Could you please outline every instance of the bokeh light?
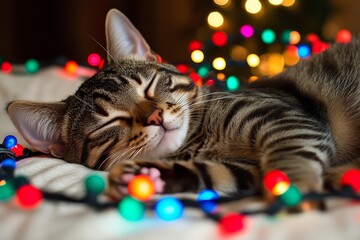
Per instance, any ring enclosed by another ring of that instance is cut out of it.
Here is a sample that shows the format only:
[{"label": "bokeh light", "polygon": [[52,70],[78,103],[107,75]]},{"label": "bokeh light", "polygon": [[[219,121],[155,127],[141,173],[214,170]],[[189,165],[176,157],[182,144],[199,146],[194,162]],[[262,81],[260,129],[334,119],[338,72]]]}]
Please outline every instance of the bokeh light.
[{"label": "bokeh light", "polygon": [[36,73],[39,69],[40,65],[38,61],[35,59],[28,59],[25,63],[25,68],[26,72],[31,73]]},{"label": "bokeh light", "polygon": [[283,0],[269,0],[269,3],[273,5],[281,5],[283,2]]},{"label": "bokeh light", "polygon": [[245,38],[249,38],[253,36],[254,32],[254,28],[252,26],[248,25],[244,25],[240,28],[240,32]]},{"label": "bokeh light", "polygon": [[286,30],[282,32],[281,37],[282,42],[286,43],[290,43],[290,35],[291,31],[287,30]]},{"label": "bokeh light", "polygon": [[206,77],[209,73],[209,69],[207,67],[203,66],[199,68],[197,72],[198,72],[198,73],[202,78]]},{"label": "bokeh light", "polygon": [[222,14],[216,11],[214,11],[209,14],[207,19],[208,23],[211,27],[218,28],[222,26],[224,22],[224,18],[223,18]]},{"label": "bokeh light", "polygon": [[307,45],[299,45],[298,48],[298,54],[300,58],[305,58],[310,56],[311,54],[311,50],[309,46]]},{"label": "bokeh light", "polygon": [[282,5],[286,7],[290,7],[294,5],[295,4],[295,0],[283,0]]},{"label": "bokeh light", "polygon": [[215,69],[218,70],[222,70],[226,68],[226,63],[225,59],[221,57],[218,57],[214,59],[212,64]]},{"label": "bokeh light", "polygon": [[291,31],[290,34],[290,38],[289,43],[294,45],[299,43],[301,39],[301,36],[299,32],[295,31]]},{"label": "bokeh light", "polygon": [[258,55],[254,54],[251,54],[247,56],[246,60],[249,66],[252,67],[257,67],[259,65],[260,61],[260,59]]},{"label": "bokeh light", "polygon": [[96,67],[97,66],[100,64],[101,58],[99,55],[100,54],[95,53],[91,53],[90,55],[89,53],[87,60],[89,65],[92,66]]},{"label": "bokeh light", "polygon": [[65,70],[67,73],[72,75],[77,73],[79,68],[78,64],[74,61],[71,60],[66,63],[64,69],[65,67]]},{"label": "bokeh light", "polygon": [[351,32],[345,29],[343,29],[339,31],[336,36],[336,42],[341,43],[347,43],[351,41],[352,37],[351,33],[349,33]]},{"label": "bokeh light", "polygon": [[12,69],[12,64],[10,62],[6,62],[6,61],[2,63],[1,66],[1,71],[4,73],[11,73]]},{"label": "bokeh light", "polygon": [[259,13],[261,11],[262,7],[262,5],[260,1],[258,0],[247,0],[245,3],[245,10],[250,13],[253,14]]},{"label": "bokeh light", "polygon": [[214,0],[214,3],[220,6],[224,6],[230,3],[230,0]]},{"label": "bokeh light", "polygon": [[224,32],[220,31],[216,31],[212,36],[212,41],[214,44],[214,45],[218,46],[222,46],[226,45],[228,38],[227,34]]},{"label": "bokeh light", "polygon": [[231,50],[230,55],[233,60],[237,61],[241,61],[245,60],[247,55],[248,55],[248,52],[246,48],[242,46],[238,45],[236,46],[234,46]]},{"label": "bokeh light", "polygon": [[226,75],[223,73],[218,73],[217,75],[217,79],[220,81],[224,81],[226,79]]},{"label": "bokeh light", "polygon": [[266,29],[262,32],[261,37],[262,41],[267,44],[270,44],[274,42],[276,37],[274,31],[270,29]]},{"label": "bokeh light", "polygon": [[192,52],[196,50],[200,50],[204,47],[203,46],[202,42],[201,42],[197,40],[194,40],[190,42],[188,46],[189,52]]},{"label": "bokeh light", "polygon": [[239,89],[240,85],[240,82],[238,78],[234,76],[229,76],[227,80],[226,81],[227,88],[231,91],[235,91]]},{"label": "bokeh light", "polygon": [[201,63],[204,59],[204,53],[200,50],[196,50],[191,53],[191,58],[194,63]]},{"label": "bokeh light", "polygon": [[289,46],[283,54],[285,64],[288,66],[292,66],[298,63],[300,58],[299,59],[298,52],[298,48],[295,46]]},{"label": "bokeh light", "polygon": [[262,75],[267,76],[272,76],[281,72],[282,71],[283,71],[285,63],[282,54],[276,53],[267,53],[269,54],[264,54],[260,56],[260,63],[258,67],[258,69]]}]

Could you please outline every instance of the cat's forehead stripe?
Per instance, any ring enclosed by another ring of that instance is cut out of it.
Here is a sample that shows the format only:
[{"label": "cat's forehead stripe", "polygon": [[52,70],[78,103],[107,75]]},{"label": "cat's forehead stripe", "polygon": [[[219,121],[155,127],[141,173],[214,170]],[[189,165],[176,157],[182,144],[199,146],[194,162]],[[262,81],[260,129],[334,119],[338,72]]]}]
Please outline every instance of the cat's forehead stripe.
[{"label": "cat's forehead stripe", "polygon": [[149,81],[147,86],[144,90],[145,94],[149,97],[154,97],[155,95],[155,89],[157,85],[159,79],[159,75],[158,73],[154,73],[154,75],[150,81]]}]

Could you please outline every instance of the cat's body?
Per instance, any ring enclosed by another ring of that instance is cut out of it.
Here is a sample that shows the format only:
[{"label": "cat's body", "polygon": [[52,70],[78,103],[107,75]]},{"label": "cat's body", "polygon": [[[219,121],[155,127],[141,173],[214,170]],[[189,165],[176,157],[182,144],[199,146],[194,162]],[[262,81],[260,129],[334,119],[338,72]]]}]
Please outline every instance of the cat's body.
[{"label": "cat's body", "polygon": [[[234,195],[245,189],[261,190],[261,177],[265,172],[274,169],[283,170],[302,191],[322,190],[325,176],[330,176],[330,181],[335,181],[339,169],[347,169],[359,163],[360,113],[360,40],[355,40],[347,45],[335,45],[329,50],[299,64],[270,79],[260,81],[237,94],[221,93],[211,93],[205,88],[199,88],[186,76],[179,73],[173,66],[156,62],[156,58],[138,32],[121,13],[111,10],[107,20],[107,35],[110,64],[82,85],[76,93],[63,102],[48,104],[42,104],[19,101],[9,104],[8,110],[15,125],[26,139],[37,149],[93,168],[110,170],[110,193],[117,198],[126,193],[123,187],[133,175],[141,172],[152,176],[157,183],[157,192],[195,192],[205,188],[212,188],[224,195]],[[31,117],[26,117],[31,111]]]}]

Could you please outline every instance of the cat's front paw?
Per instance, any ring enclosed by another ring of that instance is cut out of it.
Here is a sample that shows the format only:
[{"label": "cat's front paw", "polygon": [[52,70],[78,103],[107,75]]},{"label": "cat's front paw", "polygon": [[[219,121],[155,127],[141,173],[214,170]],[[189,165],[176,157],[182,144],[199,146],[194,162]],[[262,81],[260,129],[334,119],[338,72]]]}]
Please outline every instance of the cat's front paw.
[{"label": "cat's front paw", "polygon": [[163,193],[165,184],[161,177],[161,172],[157,168],[153,167],[144,167],[140,166],[134,162],[128,162],[124,163],[118,164],[111,169],[109,175],[109,189],[107,193],[113,198],[120,199],[125,196],[129,194],[128,185],[137,175],[145,175],[149,177],[153,181],[155,189],[155,193]]}]

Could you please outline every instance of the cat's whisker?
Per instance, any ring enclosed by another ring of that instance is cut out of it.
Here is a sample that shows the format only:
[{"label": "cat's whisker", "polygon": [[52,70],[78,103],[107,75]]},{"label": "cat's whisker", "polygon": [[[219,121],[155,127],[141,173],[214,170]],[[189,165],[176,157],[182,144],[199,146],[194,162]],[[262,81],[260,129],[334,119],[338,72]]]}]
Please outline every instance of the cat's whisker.
[{"label": "cat's whisker", "polygon": [[184,90],[184,92],[179,98],[176,102],[175,100],[175,104],[177,104],[181,101],[184,96],[188,91],[191,87],[192,88],[195,83],[193,81],[192,85],[191,83],[185,92]]},{"label": "cat's whisker", "polygon": [[[109,157],[114,158],[116,158],[116,153],[113,155],[108,156],[104,161],[103,159],[103,162],[99,165],[98,170],[100,170],[103,165],[111,158]],[[118,144],[118,148],[121,148],[129,143],[131,141],[127,141],[123,143],[119,145]]]},{"label": "cat's whisker", "polygon": [[100,46],[107,54],[116,64],[117,62],[117,61],[109,51],[99,42],[93,37],[92,36],[88,34],[88,36]]},{"label": "cat's whisker", "polygon": [[224,96],[226,97],[216,98],[210,99],[202,101],[196,102],[188,106],[194,106],[196,105],[208,103],[214,101],[225,99],[234,99],[237,97],[235,96]]}]

